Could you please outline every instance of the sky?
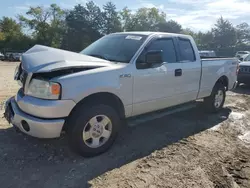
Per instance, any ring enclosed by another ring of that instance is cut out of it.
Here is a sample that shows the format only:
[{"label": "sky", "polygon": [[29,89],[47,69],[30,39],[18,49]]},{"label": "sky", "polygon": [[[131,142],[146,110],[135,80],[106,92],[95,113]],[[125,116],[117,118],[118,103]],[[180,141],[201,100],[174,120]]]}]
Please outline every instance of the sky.
[{"label": "sky", "polygon": [[[245,22],[250,25],[250,0],[124,0],[110,0],[117,5],[118,11],[126,6],[130,9],[134,11],[141,7],[149,7],[147,8],[155,7],[165,12],[167,16],[167,20],[173,19],[181,24],[184,28],[188,28],[192,29],[196,31],[206,31],[211,29],[215,23],[217,19],[221,16],[229,20],[235,25]],[[34,6],[39,5],[48,6],[53,3],[59,4],[62,8],[68,9],[72,8],[77,4],[83,4],[88,0],[0,0],[0,17],[7,16],[15,18],[19,14],[23,14],[27,11],[30,6]],[[97,5],[101,6],[109,0],[93,0]]]}]

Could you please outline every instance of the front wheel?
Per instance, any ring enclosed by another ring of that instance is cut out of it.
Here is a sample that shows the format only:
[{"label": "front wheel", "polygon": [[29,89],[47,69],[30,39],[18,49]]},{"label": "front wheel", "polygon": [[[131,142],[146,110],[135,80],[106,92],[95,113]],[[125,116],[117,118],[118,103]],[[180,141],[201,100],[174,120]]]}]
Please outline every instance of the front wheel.
[{"label": "front wheel", "polygon": [[217,112],[222,109],[223,106],[225,101],[226,95],[226,90],[224,85],[220,83],[217,83],[214,87],[212,92],[210,96],[205,98],[204,101],[206,108],[210,112]]},{"label": "front wheel", "polygon": [[87,106],[80,106],[72,115],[68,123],[68,130],[69,142],[72,149],[81,155],[85,157],[90,157],[98,155],[108,150],[112,145],[118,133],[120,125],[120,120],[118,115],[115,110],[111,107],[107,105],[99,104],[101,105]]}]

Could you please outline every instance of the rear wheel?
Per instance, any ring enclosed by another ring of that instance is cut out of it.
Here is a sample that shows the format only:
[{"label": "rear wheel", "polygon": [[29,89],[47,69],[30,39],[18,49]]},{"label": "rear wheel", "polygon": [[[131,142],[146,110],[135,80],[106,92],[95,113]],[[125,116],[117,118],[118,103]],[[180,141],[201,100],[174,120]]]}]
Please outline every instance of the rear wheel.
[{"label": "rear wheel", "polygon": [[222,109],[223,106],[225,101],[226,95],[226,90],[224,85],[220,83],[217,83],[214,87],[212,92],[210,96],[205,98],[204,101],[206,108],[209,112],[217,112]]},{"label": "rear wheel", "polygon": [[111,107],[107,105],[99,104],[100,105],[88,106],[81,106],[72,114],[68,123],[68,131],[69,141],[70,145],[73,150],[81,155],[86,157],[90,157],[98,155],[108,150],[112,145],[118,133],[120,125],[120,120],[118,115],[115,110]]}]

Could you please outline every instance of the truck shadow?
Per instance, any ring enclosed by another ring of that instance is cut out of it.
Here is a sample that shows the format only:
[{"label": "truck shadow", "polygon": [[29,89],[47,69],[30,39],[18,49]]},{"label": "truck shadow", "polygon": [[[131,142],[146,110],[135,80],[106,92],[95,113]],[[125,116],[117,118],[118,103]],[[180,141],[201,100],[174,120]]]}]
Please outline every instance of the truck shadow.
[{"label": "truck shadow", "polygon": [[[107,152],[97,157],[85,159],[75,154],[68,149],[67,138],[63,138],[51,140],[40,140],[26,136],[21,133],[17,133],[11,128],[0,130],[0,166],[0,174],[6,173],[0,176],[0,180],[6,188],[12,185],[23,185],[23,187],[51,187],[55,188],[60,187],[89,187],[88,181],[93,179],[102,174],[113,169],[118,168],[137,159],[144,157],[156,150],[158,150],[182,139],[206,130],[226,120],[231,112],[229,108],[225,108],[218,114],[208,114],[203,111],[200,105],[193,109],[171,115],[132,127],[124,127],[114,146]],[[34,176],[36,177],[34,182]]]},{"label": "truck shadow", "polygon": [[250,86],[248,85],[242,84],[236,88],[236,89],[232,92],[240,94],[245,94],[250,95]]}]

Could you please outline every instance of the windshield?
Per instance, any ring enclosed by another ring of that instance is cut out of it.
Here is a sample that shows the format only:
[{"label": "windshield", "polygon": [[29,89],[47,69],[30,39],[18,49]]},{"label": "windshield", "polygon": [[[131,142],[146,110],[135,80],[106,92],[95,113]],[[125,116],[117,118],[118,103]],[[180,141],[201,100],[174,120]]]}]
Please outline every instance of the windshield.
[{"label": "windshield", "polygon": [[147,36],[143,35],[127,34],[112,34],[104,37],[103,37],[90,45],[82,51],[79,53],[83,54],[100,58],[105,59],[111,61],[128,63],[143,43],[147,37]]}]

